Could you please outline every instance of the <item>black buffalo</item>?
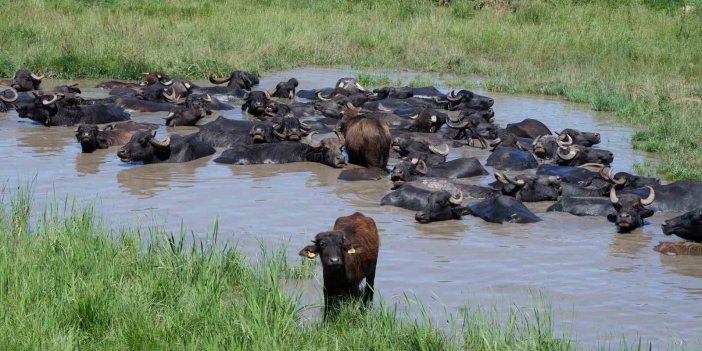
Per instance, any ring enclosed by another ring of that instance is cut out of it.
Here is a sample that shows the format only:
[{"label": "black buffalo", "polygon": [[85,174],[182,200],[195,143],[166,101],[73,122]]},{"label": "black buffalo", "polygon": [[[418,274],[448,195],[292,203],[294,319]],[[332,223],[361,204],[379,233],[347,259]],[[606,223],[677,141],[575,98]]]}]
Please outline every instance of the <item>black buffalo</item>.
[{"label": "black buffalo", "polygon": [[259,83],[259,79],[254,75],[250,73],[241,71],[234,71],[226,78],[217,78],[213,76],[209,76],[209,81],[213,84],[222,84],[227,83],[227,87],[237,88],[243,90],[251,90],[251,88]]},{"label": "black buffalo", "polygon": [[281,82],[277,84],[274,92],[269,95],[273,97],[280,98],[293,99],[296,93],[296,89],[299,84],[296,78],[292,78],[285,82]]},{"label": "black buffalo", "polygon": [[45,76],[36,75],[29,70],[24,68],[17,71],[14,76],[10,86],[18,91],[23,92],[35,90],[39,90],[40,85]]},{"label": "black buffalo", "polygon": [[534,139],[540,136],[545,135],[552,135],[552,133],[548,127],[541,122],[537,120],[529,118],[517,123],[507,124],[505,129],[509,132],[513,134],[518,137],[524,137]]},{"label": "black buffalo", "polygon": [[536,176],[520,174],[512,178],[500,172],[495,172],[495,177],[503,195],[512,196],[523,202],[555,201],[559,197],[561,190],[561,184],[559,176]]},{"label": "black buffalo", "polygon": [[244,96],[245,101],[242,106],[242,110],[253,116],[263,116],[267,111],[271,104],[270,95],[267,91],[252,91]]},{"label": "black buffalo", "polygon": [[702,242],[702,207],[699,207],[682,215],[666,220],[662,225],[663,233],[668,236],[671,235],[675,235],[685,240],[691,241],[699,243]]},{"label": "black buffalo", "polygon": [[448,117],[445,113],[439,112],[433,109],[427,109],[422,110],[421,112],[415,115],[408,117],[413,120],[409,130],[415,132],[429,133],[433,133],[437,131],[445,124]]},{"label": "black buffalo", "polygon": [[527,151],[524,151],[509,147],[498,146],[487,159],[486,164],[487,165],[499,170],[512,170],[516,171],[536,168],[538,165],[537,161],[531,153]]},{"label": "black buffalo", "polygon": [[256,123],[250,121],[238,120],[231,120],[220,116],[214,121],[198,126],[199,131],[192,136],[197,140],[213,147],[226,148],[231,148],[240,145],[245,145],[252,144],[254,141],[251,133]]},{"label": "black buffalo", "polygon": [[506,222],[513,223],[532,223],[541,221],[541,219],[524,206],[521,202],[513,197],[501,195],[483,200],[479,202],[468,205],[471,215],[478,217],[488,222],[497,223],[502,223]]},{"label": "black buffalo", "polygon": [[465,207],[461,206],[463,196],[460,192],[456,197],[447,191],[438,191],[430,194],[427,200],[427,205],[415,214],[415,220],[421,223],[425,223],[455,219],[461,219],[462,216],[469,214],[469,210]]},{"label": "black buffalo", "polygon": [[447,108],[449,110],[476,109],[481,110],[486,110],[493,106],[494,100],[488,97],[479,95],[467,90],[460,90],[457,94],[453,90],[445,97],[448,101]]},{"label": "black buffalo", "polygon": [[148,131],[155,130],[158,126],[147,123],[142,123],[131,121],[127,121],[106,126],[101,129],[96,125],[92,124],[83,124],[78,126],[75,136],[81,147],[83,153],[91,153],[97,149],[106,149],[111,146],[122,145],[126,144],[137,131]]},{"label": "black buffalo", "polygon": [[191,136],[184,136],[176,135],[169,137],[164,140],[157,140],[155,137],[156,132],[144,131],[139,131],[134,134],[126,145],[125,145],[118,151],[117,155],[122,162],[143,161],[144,164],[159,163],[177,163],[186,162],[211,155],[215,153],[215,149],[210,146],[195,139]]},{"label": "black buffalo", "polygon": [[609,221],[615,223],[619,232],[624,234],[644,225],[644,220],[654,214],[654,210],[647,208],[647,206],[653,203],[656,195],[654,189],[649,187],[650,192],[648,197],[644,198],[636,194],[631,193],[625,194],[618,194],[613,187],[610,192],[610,200],[617,214],[611,214],[607,217]]},{"label": "black buffalo", "polygon": [[176,109],[171,111],[165,118],[165,125],[170,127],[183,126],[194,126],[201,120],[212,113],[211,111],[200,108],[195,109]]},{"label": "black buffalo", "polygon": [[402,161],[395,165],[391,174],[391,180],[395,189],[407,182],[412,181],[420,177],[455,178],[465,178],[489,174],[476,158],[461,158],[430,167],[421,159],[416,158],[408,161]]},{"label": "black buffalo", "polygon": [[341,168],[345,166],[346,162],[341,150],[341,144],[332,139],[325,139],[320,143],[313,143],[283,142],[268,144],[243,145],[224,151],[220,157],[213,161],[220,163],[241,165],[258,164],[280,164],[298,162],[313,162],[320,163],[337,168]]},{"label": "black buffalo", "polygon": [[18,108],[18,114],[20,118],[26,118],[40,123],[46,126],[71,126],[79,124],[102,124],[130,120],[130,115],[121,108],[113,105],[108,105],[100,104],[84,106],[63,106],[57,102],[63,98],[63,94],[55,94],[51,96],[35,96],[34,103],[26,104]]},{"label": "black buffalo", "polygon": [[579,216],[598,216],[605,217],[616,216],[617,212],[614,208],[610,199],[602,197],[563,196],[558,202],[550,206],[547,210],[549,212],[564,212]]},{"label": "black buffalo", "polygon": [[563,136],[567,135],[571,138],[574,144],[589,147],[600,143],[601,139],[599,133],[586,132],[582,132],[578,130],[569,128],[562,130],[559,134],[558,132],[559,136]]}]

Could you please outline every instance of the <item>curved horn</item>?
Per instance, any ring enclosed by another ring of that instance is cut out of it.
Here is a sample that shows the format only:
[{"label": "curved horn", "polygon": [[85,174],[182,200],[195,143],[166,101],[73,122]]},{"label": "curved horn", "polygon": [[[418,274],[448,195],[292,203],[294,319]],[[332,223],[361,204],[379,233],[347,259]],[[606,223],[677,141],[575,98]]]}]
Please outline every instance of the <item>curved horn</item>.
[{"label": "curved horn", "polygon": [[[0,94],[0,100],[10,103],[16,101],[18,98],[18,94],[16,90],[12,88],[9,88],[2,92],[2,94]],[[6,93],[7,91],[11,91],[13,93],[13,97],[9,98],[5,98],[4,95],[5,91]]]},{"label": "curved horn", "polygon": [[537,136],[534,140],[533,139],[532,146],[536,146],[543,136],[541,135]]},{"label": "curved horn", "polygon": [[346,107],[349,109],[355,110],[359,108],[357,108],[352,104],[353,103],[349,101],[349,102],[346,103]]},{"label": "curved horn", "polygon": [[209,81],[213,84],[223,84],[229,82],[231,78],[231,76],[227,78],[216,78],[215,76],[211,75],[209,77]]},{"label": "curved horn", "polygon": [[331,99],[331,98],[323,96],[321,91],[320,91],[315,94],[318,99],[322,101],[330,101]]},{"label": "curved horn", "polygon": [[654,201],[655,197],[655,191],[652,187],[648,186],[646,186],[649,190],[649,196],[645,199],[641,199],[640,202],[643,205],[649,205]]},{"label": "curved horn", "polygon": [[169,86],[173,84],[173,80],[169,80],[165,82],[161,82],[161,84],[163,84],[165,86]]},{"label": "curved horn", "polygon": [[460,189],[458,192],[458,196],[456,197],[452,196],[449,198],[449,202],[454,205],[459,205],[462,203],[463,199],[463,193]]},{"label": "curved horn", "polygon": [[64,96],[63,94],[57,93],[58,94],[53,94],[53,98],[47,101],[43,100],[42,99],[42,104],[46,106],[50,105],[63,98]]},{"label": "curved horn", "polygon": [[174,111],[170,111],[166,117],[163,119],[168,119],[174,116],[176,112]]},{"label": "curved horn", "polygon": [[559,146],[564,147],[565,147],[569,146],[573,144],[573,141],[569,134],[561,134],[558,138],[557,142]]},{"label": "curved horn", "polygon": [[190,90],[192,86],[189,82],[184,82],[183,84],[187,90]]},{"label": "curved horn", "polygon": [[172,102],[175,103],[178,101],[178,98],[174,89],[170,88],[172,89],[168,89],[172,92],[171,94],[167,94],[167,91],[169,90],[165,90],[162,92],[162,96],[167,99],[167,100]]},{"label": "curved horn", "polygon": [[446,95],[447,99],[452,102],[456,102],[461,100],[462,98],[462,96],[456,96],[455,94],[455,90],[453,90],[448,94]]},{"label": "curved horn", "polygon": [[272,133],[277,137],[282,140],[284,140],[286,139],[286,135],[281,133],[274,129],[273,129]]},{"label": "curved horn", "polygon": [[35,73],[30,73],[30,77],[34,80],[40,80],[44,79],[45,76],[43,75],[39,76],[34,74]]},{"label": "curved horn", "polygon": [[205,94],[203,98],[203,101],[208,102],[212,102],[212,98],[209,94]]},{"label": "curved horn", "polygon": [[315,142],[313,141],[312,136],[318,132],[314,131],[310,133],[303,139],[303,141],[302,142],[312,147],[320,147],[321,145],[321,143]]},{"label": "curved horn", "polygon": [[152,138],[148,141],[155,147],[162,148],[166,148],[170,146],[170,137],[167,137],[165,140],[161,141],[157,140],[154,136],[154,138]]},{"label": "curved horn", "polygon": [[267,99],[271,99],[271,94],[267,91],[269,90],[264,90],[264,93]]},{"label": "curved horn", "polygon": [[432,145],[427,146],[432,153],[441,155],[446,156],[450,151],[450,149],[448,145],[447,144],[443,144],[439,147],[436,147]]},{"label": "curved horn", "polygon": [[458,129],[462,129],[468,126],[471,123],[468,121],[457,122],[451,121],[450,119],[446,121],[446,124],[451,128]]},{"label": "curved horn", "polygon": [[619,200],[616,194],[616,191],[614,187],[613,186],[610,190],[610,201],[614,204],[620,203],[619,202]]},{"label": "curved horn", "polygon": [[408,117],[413,120],[414,120],[418,118],[419,116],[419,114],[416,114]]},{"label": "curved horn", "polygon": [[523,186],[527,183],[522,179],[514,180],[510,178],[506,175],[501,173],[502,172],[496,172],[495,175],[498,180],[503,183],[505,183],[505,180],[511,184],[517,186]]},{"label": "curved horn", "polygon": [[566,148],[559,148],[557,152],[557,155],[564,160],[570,160],[574,159],[577,154],[577,151],[570,149],[568,150],[570,150],[567,154],[563,154],[561,151]]},{"label": "curved horn", "polygon": [[311,127],[305,123],[304,122],[300,122],[300,128],[305,131],[308,132],[311,130]]}]

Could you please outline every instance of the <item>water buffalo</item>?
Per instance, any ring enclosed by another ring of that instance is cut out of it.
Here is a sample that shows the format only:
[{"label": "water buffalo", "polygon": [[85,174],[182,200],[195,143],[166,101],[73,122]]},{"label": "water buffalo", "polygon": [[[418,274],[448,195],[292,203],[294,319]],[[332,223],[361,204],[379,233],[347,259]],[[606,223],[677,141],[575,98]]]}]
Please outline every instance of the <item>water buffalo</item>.
[{"label": "water buffalo", "polygon": [[427,205],[415,214],[415,220],[420,223],[425,223],[455,219],[460,220],[463,215],[469,214],[469,210],[461,205],[463,198],[461,191],[456,197],[447,191],[438,191],[430,194],[427,200]]},{"label": "water buffalo", "polygon": [[484,117],[476,113],[472,113],[465,115],[459,114],[458,118],[449,118],[446,123],[449,127],[457,131],[453,138],[456,140],[465,139],[469,141],[473,139],[478,140],[482,148],[486,148],[489,144],[485,140],[493,140],[498,138],[499,128],[494,124],[485,120]]},{"label": "water buffalo", "polygon": [[604,165],[608,165],[614,161],[614,154],[607,150],[595,149],[574,144],[570,136],[566,134],[566,140],[564,141],[558,140],[559,146],[556,152],[556,156],[555,160],[558,165],[567,166],[577,166],[589,163],[598,163]]},{"label": "water buffalo", "polygon": [[548,160],[552,159],[556,156],[556,152],[559,146],[557,137],[552,135],[542,135],[537,137],[533,140],[532,147],[533,152],[535,156],[541,159]]},{"label": "water buffalo", "polygon": [[527,118],[522,121],[517,123],[507,124],[505,129],[509,132],[513,134],[518,137],[524,137],[534,139],[540,136],[545,135],[551,135],[553,134],[548,127],[538,120]]},{"label": "water buffalo", "polygon": [[563,136],[567,135],[571,138],[574,144],[579,145],[586,147],[590,147],[594,145],[599,144],[601,140],[599,133],[584,132],[574,129],[569,128],[562,130],[559,134],[558,132],[559,136]]},{"label": "water buffalo", "polygon": [[395,165],[391,174],[391,180],[393,183],[393,190],[399,187],[407,182],[412,181],[420,177],[455,178],[465,178],[489,174],[476,158],[461,158],[430,167],[422,160],[416,158],[409,161],[402,161]]},{"label": "water buffalo", "polygon": [[673,234],[685,240],[691,241],[699,243],[702,242],[702,207],[699,207],[682,215],[666,220],[662,225],[663,233],[668,236],[673,235]]},{"label": "water buffalo", "polygon": [[420,113],[409,117],[412,121],[411,125],[408,129],[413,132],[432,133],[437,131],[445,124],[448,117],[445,113],[437,112],[435,109],[423,109]]},{"label": "water buffalo", "polygon": [[536,168],[538,165],[537,161],[531,153],[527,151],[524,151],[509,147],[498,146],[488,158],[485,165],[501,170],[512,170],[517,171]]},{"label": "water buffalo", "polygon": [[113,146],[126,144],[137,131],[151,131],[157,129],[157,125],[146,123],[142,123],[131,121],[121,122],[106,126],[100,130],[96,124],[83,124],[78,126],[75,136],[81,147],[83,153],[91,153],[97,149],[106,149]]},{"label": "water buffalo", "polygon": [[283,142],[266,144],[242,145],[224,151],[220,157],[213,161],[219,163],[243,165],[254,164],[280,164],[298,162],[312,162],[321,163],[336,168],[343,168],[346,163],[345,159],[341,151],[341,144],[332,139],[325,139],[320,143],[314,143],[310,141],[307,143],[291,142],[287,141]]},{"label": "water buffalo", "polygon": [[495,172],[495,177],[503,195],[512,196],[523,202],[556,201],[561,191],[561,184],[559,176],[536,176],[520,174],[512,178],[500,172]]},{"label": "water buffalo", "polygon": [[406,99],[414,96],[412,88],[408,87],[384,87],[382,88],[374,89],[373,92],[375,95],[375,99],[380,100],[389,98],[398,99]]},{"label": "water buffalo", "polygon": [[[600,164],[587,164],[576,167],[568,166],[562,166],[547,164],[542,164],[537,169],[536,175],[549,175],[558,176],[562,183],[570,183],[585,186],[591,184],[596,179],[600,179],[599,170],[605,166]],[[597,167],[598,171],[597,171],[590,170],[591,165],[593,167]]]},{"label": "water buffalo", "polygon": [[130,120],[130,115],[121,108],[113,105],[103,105],[103,104],[83,106],[62,106],[56,102],[63,98],[63,94],[58,93],[51,96],[35,96],[34,102],[30,104],[26,104],[18,108],[18,114],[20,118],[27,118],[40,123],[46,126],[72,126],[78,124],[102,124]]},{"label": "water buffalo", "polygon": [[207,116],[212,114],[212,112],[201,108],[195,109],[177,109],[171,110],[168,115],[164,118],[166,126],[172,127],[181,126],[194,126],[201,120]]},{"label": "water buffalo", "polygon": [[426,142],[415,140],[410,137],[403,135],[393,139],[392,146],[393,150],[397,152],[402,158],[411,159],[416,158],[424,161],[429,166],[435,166],[445,162],[450,150],[449,146],[447,144],[443,144],[436,146]]},{"label": "water buffalo", "polygon": [[506,222],[515,223],[532,223],[541,221],[541,219],[524,206],[521,202],[513,197],[500,195],[495,197],[489,198],[469,205],[470,214],[492,223],[502,223]]},{"label": "water buffalo", "polygon": [[20,92],[23,92],[35,90],[39,90],[40,85],[45,76],[36,75],[27,69],[23,68],[16,72],[13,78],[11,86],[13,88]]},{"label": "water buffalo", "polygon": [[144,164],[159,163],[177,163],[186,162],[211,155],[215,153],[215,149],[210,146],[199,141],[191,136],[174,135],[163,140],[158,140],[155,138],[156,132],[144,131],[139,131],[134,133],[128,143],[118,150],[117,156],[123,162],[143,161]]},{"label": "water buffalo", "polygon": [[19,96],[18,92],[14,88],[9,88],[0,92],[0,112],[5,112],[14,106],[11,104],[18,100]]},{"label": "water buffalo", "polygon": [[447,109],[453,111],[455,110],[470,109],[486,110],[493,106],[494,100],[488,97],[479,95],[467,90],[460,90],[457,94],[453,90],[445,96],[448,101]]},{"label": "water buffalo", "polygon": [[238,120],[231,120],[220,116],[214,121],[198,126],[199,130],[193,137],[199,141],[211,146],[211,147],[230,148],[240,145],[245,145],[252,144],[254,141],[251,133],[256,123],[250,121]]},{"label": "water buffalo", "polygon": [[656,186],[660,185],[660,179],[651,177],[644,177],[635,175],[625,172],[618,172],[613,175],[611,168],[602,168],[599,173],[602,178],[603,179],[612,183],[618,191],[627,188],[639,188],[647,186]]},{"label": "water buffalo", "polygon": [[253,116],[261,116],[265,114],[271,102],[270,98],[271,98],[270,94],[266,91],[253,91],[247,94],[246,94],[244,98],[245,102],[242,106],[242,110]]},{"label": "water buffalo", "polygon": [[636,194],[618,194],[613,187],[610,191],[610,200],[617,214],[611,214],[607,216],[608,220],[616,224],[619,233],[626,233],[644,225],[644,219],[654,215],[654,210],[645,207],[653,203],[656,195],[652,187],[648,187],[650,192],[648,198],[643,198]]},{"label": "water buffalo", "polygon": [[298,118],[294,117],[283,117],[274,122],[272,128],[272,132],[275,137],[282,141],[300,141],[304,137],[308,135],[311,129],[307,124],[300,122]]},{"label": "water buffalo", "polygon": [[[298,254],[309,259],[314,259],[319,256],[323,269],[324,319],[328,318],[337,312],[341,302],[348,299],[356,299],[361,298],[364,304],[368,305],[372,302],[376,269],[380,240],[375,222],[371,218],[357,212],[349,216],[339,217],[336,221],[332,231],[323,232],[316,235],[312,245],[307,245]],[[365,279],[365,287],[362,293],[360,289],[360,283]]]},{"label": "water buffalo", "polygon": [[354,117],[342,119],[339,125],[339,130],[343,138],[342,142],[346,149],[349,158],[349,162],[364,167],[386,169],[392,142],[389,127],[381,121],[360,115]]},{"label": "water buffalo", "polygon": [[617,212],[608,198],[594,197],[563,196],[558,202],[547,208],[547,212],[564,212],[579,216],[600,216],[605,217],[616,216]]},{"label": "water buffalo", "polygon": [[294,99],[296,93],[296,89],[299,84],[295,78],[291,78],[286,82],[281,82],[276,85],[274,92],[270,94],[270,96],[278,98]]},{"label": "water buffalo", "polygon": [[417,211],[424,209],[428,203],[429,196],[436,191],[447,191],[454,196],[458,196],[459,192],[464,198],[471,199],[483,199],[498,196],[499,192],[493,189],[477,185],[469,184],[443,178],[426,178],[421,180],[409,182],[385,195],[381,200],[381,206],[393,206],[407,209]]},{"label": "water buffalo", "polygon": [[211,75],[208,80],[213,84],[222,84],[227,83],[227,87],[237,88],[243,90],[251,90],[251,88],[259,83],[259,79],[254,75],[250,73],[241,71],[234,71],[230,73],[229,78],[217,78]]}]

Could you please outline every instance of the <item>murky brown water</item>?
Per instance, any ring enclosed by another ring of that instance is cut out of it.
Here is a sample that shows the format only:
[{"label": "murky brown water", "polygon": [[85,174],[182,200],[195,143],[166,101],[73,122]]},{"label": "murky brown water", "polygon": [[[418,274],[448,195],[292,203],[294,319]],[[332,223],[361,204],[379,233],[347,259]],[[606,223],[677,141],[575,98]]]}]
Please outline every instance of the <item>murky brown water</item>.
[{"label": "murky brown water", "polygon": [[[285,243],[292,258],[319,231],[328,230],[338,216],[360,211],[373,217],[379,226],[382,242],[376,284],[381,297],[394,302],[406,293],[417,296],[441,317],[444,308],[453,313],[465,305],[532,306],[534,294],[542,293],[553,303],[557,327],[590,346],[619,340],[622,335],[632,342],[639,336],[665,349],[676,339],[684,339],[699,347],[702,333],[702,257],[662,257],[651,248],[665,238],[660,229],[661,222],[675,214],[656,214],[646,227],[628,235],[618,235],[604,218],[581,218],[561,213],[538,213],[545,221],[531,225],[491,224],[470,216],[461,220],[422,225],[415,223],[412,211],[377,206],[382,196],[390,189],[390,182],[337,182],[338,170],[317,164],[234,166],[215,164],[211,157],[184,164],[170,164],[139,166],[119,162],[114,148],[83,155],[73,136],[73,128],[46,128],[17,118],[15,111],[0,115],[0,178],[11,184],[36,178],[35,192],[39,201],[67,196],[98,204],[98,209],[117,223],[132,225],[162,224],[177,232],[182,222],[199,237],[204,237],[219,218],[219,240],[234,241],[245,254],[259,255],[259,238],[271,249]],[[583,106],[539,96],[519,96],[489,93],[494,99],[497,121],[502,125],[529,117],[539,119],[556,131],[569,127],[603,134],[601,147],[614,151],[616,170],[631,170],[633,165],[651,158],[630,148],[631,130],[612,122],[608,114],[594,112]],[[295,76],[303,89],[332,86],[339,77],[355,76],[357,72],[332,69],[306,68],[268,74],[261,79],[261,87],[267,88]],[[303,283],[305,302],[321,302],[320,275]],[[163,113],[133,114],[134,119],[162,124]],[[105,92],[89,88],[96,82],[80,82],[86,96],[98,97]],[[159,133],[190,133],[194,128],[163,128]],[[478,151],[466,148],[453,150],[454,155],[474,156]],[[228,118],[240,118],[240,109],[222,112]],[[413,75],[404,73],[400,77],[409,82]]]}]

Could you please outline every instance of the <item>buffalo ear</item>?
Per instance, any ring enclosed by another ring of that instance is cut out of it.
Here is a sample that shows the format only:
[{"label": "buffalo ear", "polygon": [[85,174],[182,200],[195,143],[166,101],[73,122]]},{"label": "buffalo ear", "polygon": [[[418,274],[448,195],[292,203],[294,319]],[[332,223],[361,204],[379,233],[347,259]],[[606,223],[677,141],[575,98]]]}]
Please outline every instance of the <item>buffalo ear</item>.
[{"label": "buffalo ear", "polygon": [[309,245],[305,247],[299,252],[299,256],[305,257],[309,259],[314,259],[317,255],[318,251],[316,245]]},{"label": "buffalo ear", "polygon": [[615,214],[608,214],[607,216],[607,220],[610,222],[615,223],[617,221],[617,217],[619,217]]},{"label": "buffalo ear", "polygon": [[655,211],[651,209],[645,208],[642,212],[642,218],[647,218],[652,216],[655,212]]}]

